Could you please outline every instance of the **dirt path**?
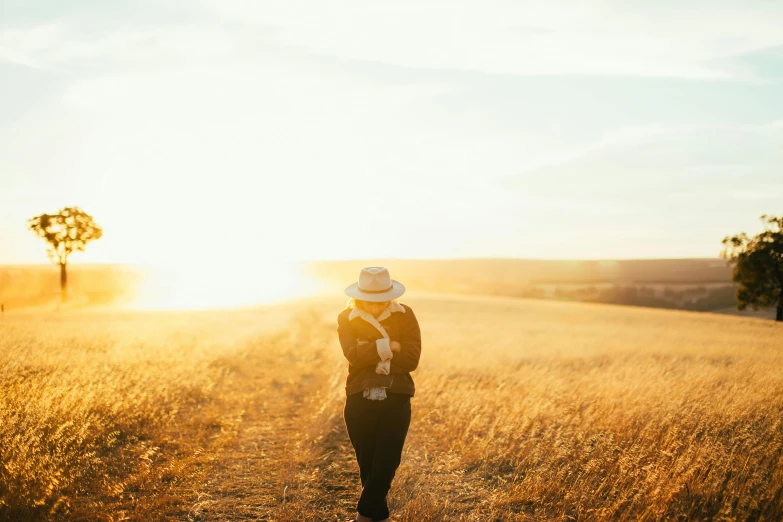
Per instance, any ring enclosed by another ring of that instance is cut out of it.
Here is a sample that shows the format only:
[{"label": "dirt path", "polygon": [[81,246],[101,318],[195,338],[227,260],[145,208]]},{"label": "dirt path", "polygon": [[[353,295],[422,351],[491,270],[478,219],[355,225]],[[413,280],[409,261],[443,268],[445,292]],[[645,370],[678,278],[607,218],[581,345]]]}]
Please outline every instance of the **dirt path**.
[{"label": "dirt path", "polygon": [[337,345],[333,320],[303,307],[275,332],[260,332],[236,346],[227,346],[224,354],[208,365],[216,385],[203,396],[197,397],[181,408],[175,422],[166,423],[143,446],[150,449],[139,466],[131,455],[122,455],[123,467],[139,467],[124,477],[117,492],[98,499],[89,496],[70,517],[76,520],[94,520],[95,505],[112,514],[107,520],[231,521],[250,520],[279,521],[344,521],[351,517],[361,489],[355,457],[343,421],[345,361]]},{"label": "dirt path", "polygon": [[226,362],[232,374],[215,393],[238,420],[230,440],[216,446],[210,455],[205,455],[208,465],[204,471],[202,483],[197,485],[198,497],[187,513],[190,520],[345,520],[355,504],[358,484],[358,474],[342,419],[342,391],[343,363],[329,350],[334,349],[331,328],[322,321],[312,321],[312,316],[307,320],[300,318],[288,334],[260,341],[235,359]]}]

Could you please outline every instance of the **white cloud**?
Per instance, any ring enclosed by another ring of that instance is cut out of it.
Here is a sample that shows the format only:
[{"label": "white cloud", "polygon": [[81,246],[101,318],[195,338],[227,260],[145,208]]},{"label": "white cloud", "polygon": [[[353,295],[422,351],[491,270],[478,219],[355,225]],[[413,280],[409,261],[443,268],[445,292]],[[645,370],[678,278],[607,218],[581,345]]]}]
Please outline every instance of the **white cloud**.
[{"label": "white cloud", "polygon": [[[744,155],[744,161],[740,161],[739,165],[759,163],[770,166],[783,154],[783,119],[761,124],[742,124],[738,123],[714,124],[684,124],[660,123],[628,127],[609,133],[606,137],[569,152],[561,152],[558,157],[526,169],[521,173],[507,178],[504,183],[513,186],[527,175],[561,170],[595,168],[596,164],[612,163],[613,167],[609,169],[634,167],[638,169],[655,168],[660,169],[690,165],[701,165],[716,169],[733,167]],[[658,159],[651,165],[644,160],[651,154]]]},{"label": "white cloud", "polygon": [[707,210],[716,222],[744,213],[752,217],[769,210],[783,193],[783,179],[780,175],[780,166],[783,162],[783,127],[777,121],[761,125],[659,125],[629,129],[574,153],[566,159],[526,171],[505,181],[504,186],[536,201],[552,199],[567,205],[571,202],[589,215],[620,214],[629,219],[644,213],[659,211],[662,205],[670,205],[670,212],[663,221],[682,219],[691,214]]},{"label": "white cloud", "polygon": [[0,28],[0,59],[36,67],[54,67],[102,58],[157,62],[164,59],[189,60],[236,57],[249,51],[261,41],[299,48],[318,55],[428,69],[449,69],[523,75],[557,74],[655,76],[753,80],[749,72],[724,64],[723,59],[783,44],[783,3],[710,2],[701,4],[633,3],[610,4],[599,0],[555,2],[515,0],[403,0],[395,2],[288,0],[269,0],[251,3],[234,0],[205,0],[198,5],[161,4],[180,11],[182,19],[155,23],[154,17],[131,26],[119,19],[96,30],[89,11],[35,24]]},{"label": "white cloud", "polygon": [[420,68],[453,69],[515,74],[575,74],[665,76],[695,78],[725,78],[739,73],[722,68],[716,61],[722,58],[783,44],[783,4],[764,3],[751,8],[745,2],[717,5],[712,2],[690,7],[681,2],[658,9],[622,3],[613,8],[604,2],[577,0],[558,2],[507,0],[471,0],[456,2],[413,0],[385,3],[360,0],[340,0],[333,2],[312,2],[291,0],[259,2],[250,6],[245,2],[219,0],[205,2],[210,8],[236,22],[274,25],[281,41],[320,53],[360,60],[375,61]]},{"label": "white cloud", "polygon": [[115,64],[140,67],[144,71],[166,64],[173,64],[177,67],[193,64],[202,64],[219,59],[244,55],[246,48],[242,43],[241,36],[216,26],[188,23],[159,25],[155,24],[113,27],[109,26],[90,31],[86,30],[84,21],[77,18],[51,21],[27,27],[0,29],[0,60],[35,68],[56,70],[93,69]]}]

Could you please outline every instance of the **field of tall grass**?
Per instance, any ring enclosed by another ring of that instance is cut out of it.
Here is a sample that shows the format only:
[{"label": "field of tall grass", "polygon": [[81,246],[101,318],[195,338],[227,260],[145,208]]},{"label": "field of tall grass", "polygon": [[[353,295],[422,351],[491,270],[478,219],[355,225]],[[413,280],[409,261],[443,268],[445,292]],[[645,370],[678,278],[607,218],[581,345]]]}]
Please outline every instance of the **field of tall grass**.
[{"label": "field of tall grass", "polygon": [[[394,521],[681,520],[783,520],[783,325],[761,320],[705,314],[533,300],[430,295],[401,299],[415,309],[422,328],[423,346],[421,364],[413,375],[417,386],[411,429],[390,497]],[[252,309],[188,312],[73,311],[8,313],[0,322],[0,520],[242,520],[309,521],[344,520],[351,515],[360,490],[358,471],[342,418],[346,365],[336,339],[336,317],[344,301],[340,298],[305,300]]]}]

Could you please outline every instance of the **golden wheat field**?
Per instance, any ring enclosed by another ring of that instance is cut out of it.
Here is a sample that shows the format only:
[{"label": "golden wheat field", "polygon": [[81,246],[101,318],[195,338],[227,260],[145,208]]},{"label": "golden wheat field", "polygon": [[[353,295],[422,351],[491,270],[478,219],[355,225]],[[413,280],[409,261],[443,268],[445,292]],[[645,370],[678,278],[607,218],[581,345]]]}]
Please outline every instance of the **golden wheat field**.
[{"label": "golden wheat field", "polygon": [[[783,519],[783,326],[767,321],[704,314],[530,300],[432,295],[402,299],[415,309],[422,328],[423,348],[406,449],[389,497],[394,521],[680,520],[774,521]],[[344,302],[339,298],[302,300],[250,309],[186,312],[75,311],[7,313],[0,323],[0,518],[7,520],[215,520],[338,521],[351,517],[360,489],[358,470],[342,419],[346,365],[336,339],[336,316]]]}]

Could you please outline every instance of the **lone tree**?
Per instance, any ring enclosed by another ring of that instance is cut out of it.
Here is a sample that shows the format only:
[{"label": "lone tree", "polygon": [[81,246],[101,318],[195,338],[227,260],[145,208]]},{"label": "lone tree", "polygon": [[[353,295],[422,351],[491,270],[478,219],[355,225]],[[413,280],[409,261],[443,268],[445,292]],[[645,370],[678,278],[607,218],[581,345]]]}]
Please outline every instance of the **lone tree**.
[{"label": "lone tree", "polygon": [[69,207],[61,209],[57,214],[42,214],[33,218],[28,221],[28,228],[34,232],[48,243],[47,253],[50,259],[60,267],[61,302],[65,302],[67,298],[67,264],[70,254],[76,251],[83,251],[87,243],[102,237],[102,230],[95,222],[93,218],[78,207]]},{"label": "lone tree", "polygon": [[733,281],[739,284],[737,292],[738,309],[743,310],[749,305],[754,309],[776,307],[776,321],[783,321],[783,216],[779,217],[764,215],[760,217],[765,226],[765,231],[753,237],[749,237],[744,233],[725,238],[723,242],[724,248],[722,256],[734,265],[733,272]]}]

